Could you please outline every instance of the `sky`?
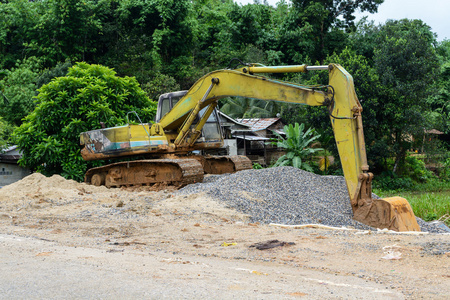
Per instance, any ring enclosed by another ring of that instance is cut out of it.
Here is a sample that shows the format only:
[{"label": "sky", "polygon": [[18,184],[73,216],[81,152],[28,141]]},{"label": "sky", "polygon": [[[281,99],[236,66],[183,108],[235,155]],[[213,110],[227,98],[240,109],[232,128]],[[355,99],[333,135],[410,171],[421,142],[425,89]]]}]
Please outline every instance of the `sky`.
[{"label": "sky", "polygon": [[[441,41],[445,39],[450,39],[450,28],[449,24],[450,2],[449,0],[385,0],[378,8],[378,13],[374,14],[370,14],[366,12],[357,14],[357,20],[364,16],[368,16],[368,20],[372,20],[376,23],[374,24],[385,23],[386,20],[391,19],[397,20],[405,18],[412,19],[420,19],[429,26],[431,27],[431,31],[437,34],[438,41]],[[253,0],[235,0],[235,2],[243,4],[253,3]],[[268,0],[267,2],[274,7],[279,0]]]}]

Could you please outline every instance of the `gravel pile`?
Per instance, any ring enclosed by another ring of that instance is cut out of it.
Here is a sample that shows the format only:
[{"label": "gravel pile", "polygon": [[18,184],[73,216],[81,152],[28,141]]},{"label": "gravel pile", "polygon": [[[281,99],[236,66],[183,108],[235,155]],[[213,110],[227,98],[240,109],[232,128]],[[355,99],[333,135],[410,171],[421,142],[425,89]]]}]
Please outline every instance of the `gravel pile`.
[{"label": "gravel pile", "polygon": [[[343,226],[361,229],[371,229],[370,227],[352,219],[352,212],[344,178],[340,176],[322,176],[291,167],[279,167],[259,170],[247,170],[232,174],[216,175],[205,176],[204,182],[186,186],[177,192],[183,194],[190,194],[204,192],[218,201],[225,202],[228,207],[233,208],[243,213],[249,214],[254,222],[266,223],[295,224],[321,224],[339,227]],[[446,232],[445,230],[419,219],[419,224],[423,231],[438,232]]]}]

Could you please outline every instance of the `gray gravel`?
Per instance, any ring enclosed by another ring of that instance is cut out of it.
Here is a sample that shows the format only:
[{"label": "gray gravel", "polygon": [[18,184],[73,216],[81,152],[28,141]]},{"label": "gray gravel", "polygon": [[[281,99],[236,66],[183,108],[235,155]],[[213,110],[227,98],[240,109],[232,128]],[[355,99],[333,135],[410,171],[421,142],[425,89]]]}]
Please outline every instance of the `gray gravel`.
[{"label": "gray gravel", "polygon": [[[289,224],[309,224],[313,223],[339,227],[343,226],[361,229],[374,229],[368,226],[353,220],[348,194],[344,178],[340,176],[322,176],[292,167],[277,167],[258,170],[246,170],[231,174],[205,176],[204,182],[190,185],[181,189],[176,193],[187,194],[205,192],[214,199],[225,203],[229,207],[250,215],[253,222]],[[419,225],[423,231],[439,233],[448,232],[444,227],[425,222],[418,218]]]}]

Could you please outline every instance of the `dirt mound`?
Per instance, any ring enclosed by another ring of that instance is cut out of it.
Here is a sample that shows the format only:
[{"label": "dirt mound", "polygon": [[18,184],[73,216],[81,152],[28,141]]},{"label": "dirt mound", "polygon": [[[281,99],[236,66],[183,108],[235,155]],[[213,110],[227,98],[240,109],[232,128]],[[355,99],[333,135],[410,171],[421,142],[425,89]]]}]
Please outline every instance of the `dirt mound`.
[{"label": "dirt mound", "polygon": [[79,197],[80,195],[96,193],[104,193],[111,192],[105,187],[100,187],[88,185],[84,183],[79,183],[73,180],[68,180],[58,175],[54,175],[50,177],[46,177],[40,173],[34,173],[21,180],[0,189],[0,201],[14,201],[26,198],[39,198],[54,199]]}]

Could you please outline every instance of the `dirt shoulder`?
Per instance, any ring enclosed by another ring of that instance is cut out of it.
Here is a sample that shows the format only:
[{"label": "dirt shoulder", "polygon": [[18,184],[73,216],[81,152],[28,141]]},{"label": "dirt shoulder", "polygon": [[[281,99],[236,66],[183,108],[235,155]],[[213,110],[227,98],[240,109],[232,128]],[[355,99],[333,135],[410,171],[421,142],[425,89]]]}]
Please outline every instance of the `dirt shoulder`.
[{"label": "dirt shoulder", "polygon": [[[290,229],[250,223],[249,217],[230,209],[201,193],[188,196],[178,196],[172,191],[142,191],[106,190],[55,178],[51,180],[38,177],[16,186],[8,186],[0,190],[0,244],[2,275],[0,289],[4,295],[13,296],[19,291],[40,291],[36,295],[58,298],[64,290],[70,295],[91,298],[111,296],[119,298],[127,292],[129,297],[180,298],[226,298],[230,296],[264,299],[279,299],[304,297],[308,299],[338,298],[377,299],[450,299],[450,235],[434,234],[416,236],[357,231],[344,231],[320,229]],[[276,239],[287,244],[266,250],[258,250],[251,245]]]}]

